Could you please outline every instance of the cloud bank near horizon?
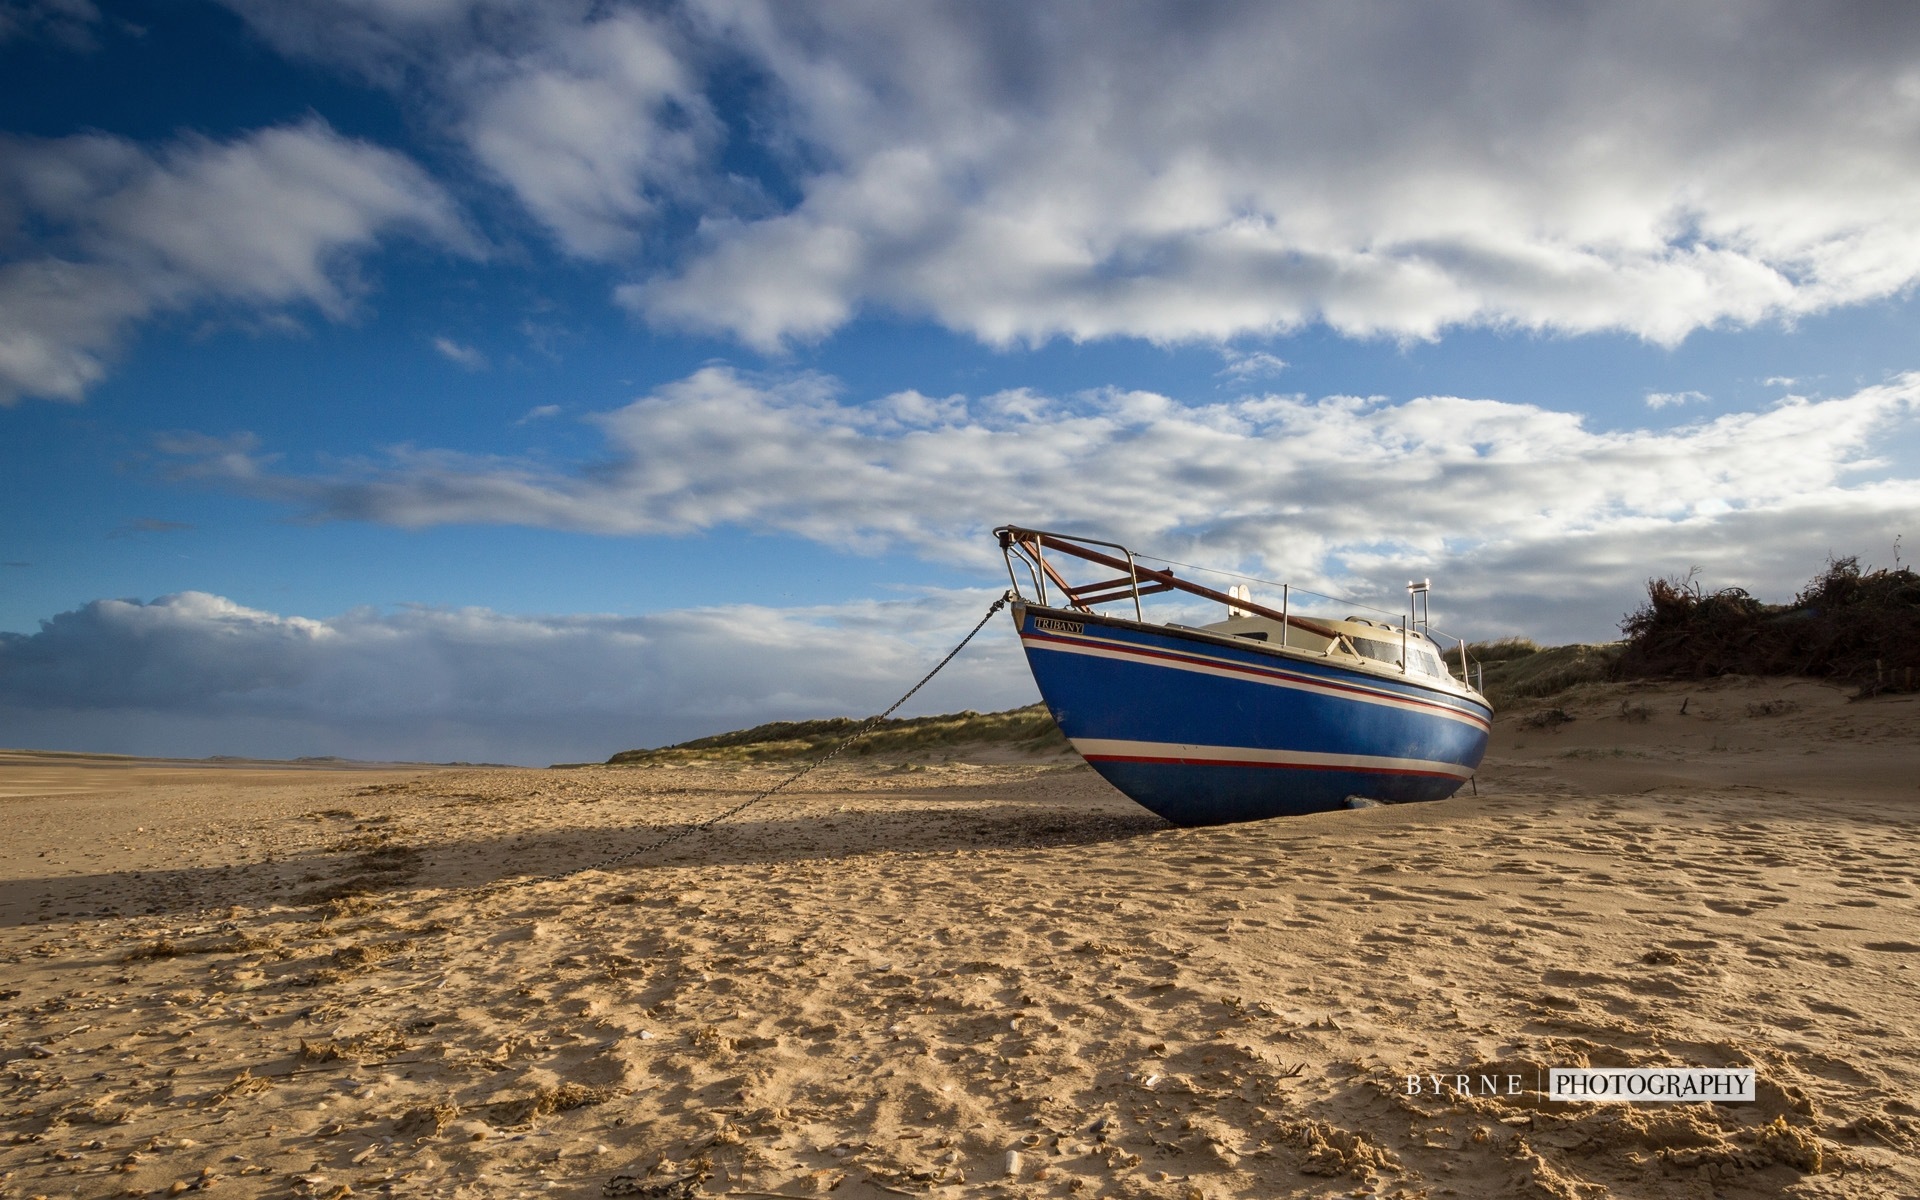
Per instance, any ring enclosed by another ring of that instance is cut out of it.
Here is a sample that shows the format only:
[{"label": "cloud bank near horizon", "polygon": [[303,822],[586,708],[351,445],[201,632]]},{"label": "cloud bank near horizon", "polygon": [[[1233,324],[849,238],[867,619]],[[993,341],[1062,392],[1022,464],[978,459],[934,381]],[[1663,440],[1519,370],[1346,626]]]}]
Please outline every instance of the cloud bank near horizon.
[{"label": "cloud bank near horizon", "polygon": [[[248,609],[223,597],[189,591],[152,601],[100,600],[50,618],[33,634],[0,633],[0,720],[12,745],[175,756],[234,754],[259,757],[334,755],[372,760],[513,762],[598,761],[619,750],[660,745],[773,720],[871,714],[891,703],[976,621],[994,592],[957,591],[805,610],[739,605],[621,617],[600,615],[518,616],[481,609],[358,610],[322,620]],[[906,714],[1016,706],[1038,699],[1011,639],[984,634],[917,698]]]},{"label": "cloud bank near horizon", "polygon": [[[272,48],[391,92],[443,146],[432,174],[409,148],[348,141],[315,123],[155,148],[97,136],[9,145],[0,182],[0,308],[10,331],[0,351],[3,393],[74,399],[102,377],[127,327],[161,313],[223,305],[276,315],[299,303],[334,317],[353,290],[341,264],[405,232],[469,254],[482,208],[500,240],[543,240],[562,256],[607,268],[615,302],[655,328],[718,332],[769,352],[832,335],[867,313],[926,320],[996,346],[1110,338],[1219,343],[1323,324],[1352,338],[1427,339],[1461,327],[1630,335],[1670,345],[1698,329],[1781,321],[1904,293],[1920,280],[1920,97],[1906,49],[1920,39],[1920,8],[1856,5],[1841,19],[1783,0],[1705,6],[1634,2],[1570,9],[1484,0],[1423,14],[1325,0],[1289,5],[784,4],[696,0],[668,7],[498,0],[228,0]],[[231,264],[212,263],[189,241],[239,229]],[[67,238],[51,252],[20,235],[25,212]],[[164,239],[136,215],[157,203],[175,225]],[[505,217],[471,198],[491,190],[510,200]]]}]

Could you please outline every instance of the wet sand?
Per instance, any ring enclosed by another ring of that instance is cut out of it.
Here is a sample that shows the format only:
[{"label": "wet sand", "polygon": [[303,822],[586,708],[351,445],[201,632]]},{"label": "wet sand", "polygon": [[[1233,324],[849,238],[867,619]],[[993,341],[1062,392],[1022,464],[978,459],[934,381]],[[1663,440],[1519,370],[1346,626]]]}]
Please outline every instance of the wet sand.
[{"label": "wet sand", "polygon": [[[1916,1196],[1920,1185],[1920,698],[1858,701],[1820,684],[1734,681],[1708,686],[1609,687],[1504,713],[1475,797],[1202,830],[1171,830],[1072,761],[835,765],[714,830],[685,832],[786,772],[733,766],[520,770],[337,770],[147,764],[108,787],[97,765],[0,760],[0,1196],[228,1195],[643,1196]],[[1754,1066],[1760,1082],[1753,1104],[1562,1104],[1542,1098],[1540,1069],[1572,1064]],[[508,883],[638,849],[631,861],[561,881]]]}]

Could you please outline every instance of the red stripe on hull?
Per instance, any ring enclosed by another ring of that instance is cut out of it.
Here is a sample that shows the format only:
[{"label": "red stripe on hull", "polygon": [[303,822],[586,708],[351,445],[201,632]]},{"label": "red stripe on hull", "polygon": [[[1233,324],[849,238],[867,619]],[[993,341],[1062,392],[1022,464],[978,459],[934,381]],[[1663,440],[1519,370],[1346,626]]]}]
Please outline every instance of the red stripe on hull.
[{"label": "red stripe on hull", "polygon": [[1311,763],[1300,763],[1253,760],[1089,754],[1082,756],[1089,762],[1122,762],[1173,765],[1243,767],[1291,770],[1341,772],[1361,774],[1453,779],[1464,780],[1465,776],[1443,771],[1428,771],[1400,768],[1374,768],[1350,765]]}]

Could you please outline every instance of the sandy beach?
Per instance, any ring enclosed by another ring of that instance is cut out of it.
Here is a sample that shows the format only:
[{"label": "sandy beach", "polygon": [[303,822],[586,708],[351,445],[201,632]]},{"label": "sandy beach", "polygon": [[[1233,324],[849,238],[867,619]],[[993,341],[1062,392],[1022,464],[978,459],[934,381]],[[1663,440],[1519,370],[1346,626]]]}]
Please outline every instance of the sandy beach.
[{"label": "sandy beach", "polygon": [[[734,819],[602,871],[498,886],[632,852],[734,805],[791,769],[729,765],[523,770],[156,763],[8,753],[0,769],[0,1196],[647,1196],[1600,1197],[1920,1196],[1920,696],[1860,700],[1813,682],[1733,679],[1709,684],[1609,685],[1504,712],[1474,792],[1447,801],[1206,829],[1174,830],[1114,792],[1075,759],[834,764]],[[1539,1072],[1551,1065],[1754,1067],[1758,1099],[1746,1104],[1567,1104],[1543,1098]]]}]

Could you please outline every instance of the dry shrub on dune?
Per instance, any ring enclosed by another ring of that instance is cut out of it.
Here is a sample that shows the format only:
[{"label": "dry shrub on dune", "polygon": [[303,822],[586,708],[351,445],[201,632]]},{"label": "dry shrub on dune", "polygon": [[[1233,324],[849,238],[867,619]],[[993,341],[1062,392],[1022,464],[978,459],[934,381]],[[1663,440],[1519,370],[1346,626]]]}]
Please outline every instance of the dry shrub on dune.
[{"label": "dry shrub on dune", "polygon": [[1627,641],[1614,670],[1619,678],[1697,678],[1728,674],[1813,676],[1858,682],[1864,692],[1914,689],[1920,669],[1920,576],[1905,568],[1863,571],[1854,557],[1833,560],[1789,605],[1767,605],[1739,587],[1707,593],[1693,577],[1649,581],[1647,602],[1621,623]]}]

